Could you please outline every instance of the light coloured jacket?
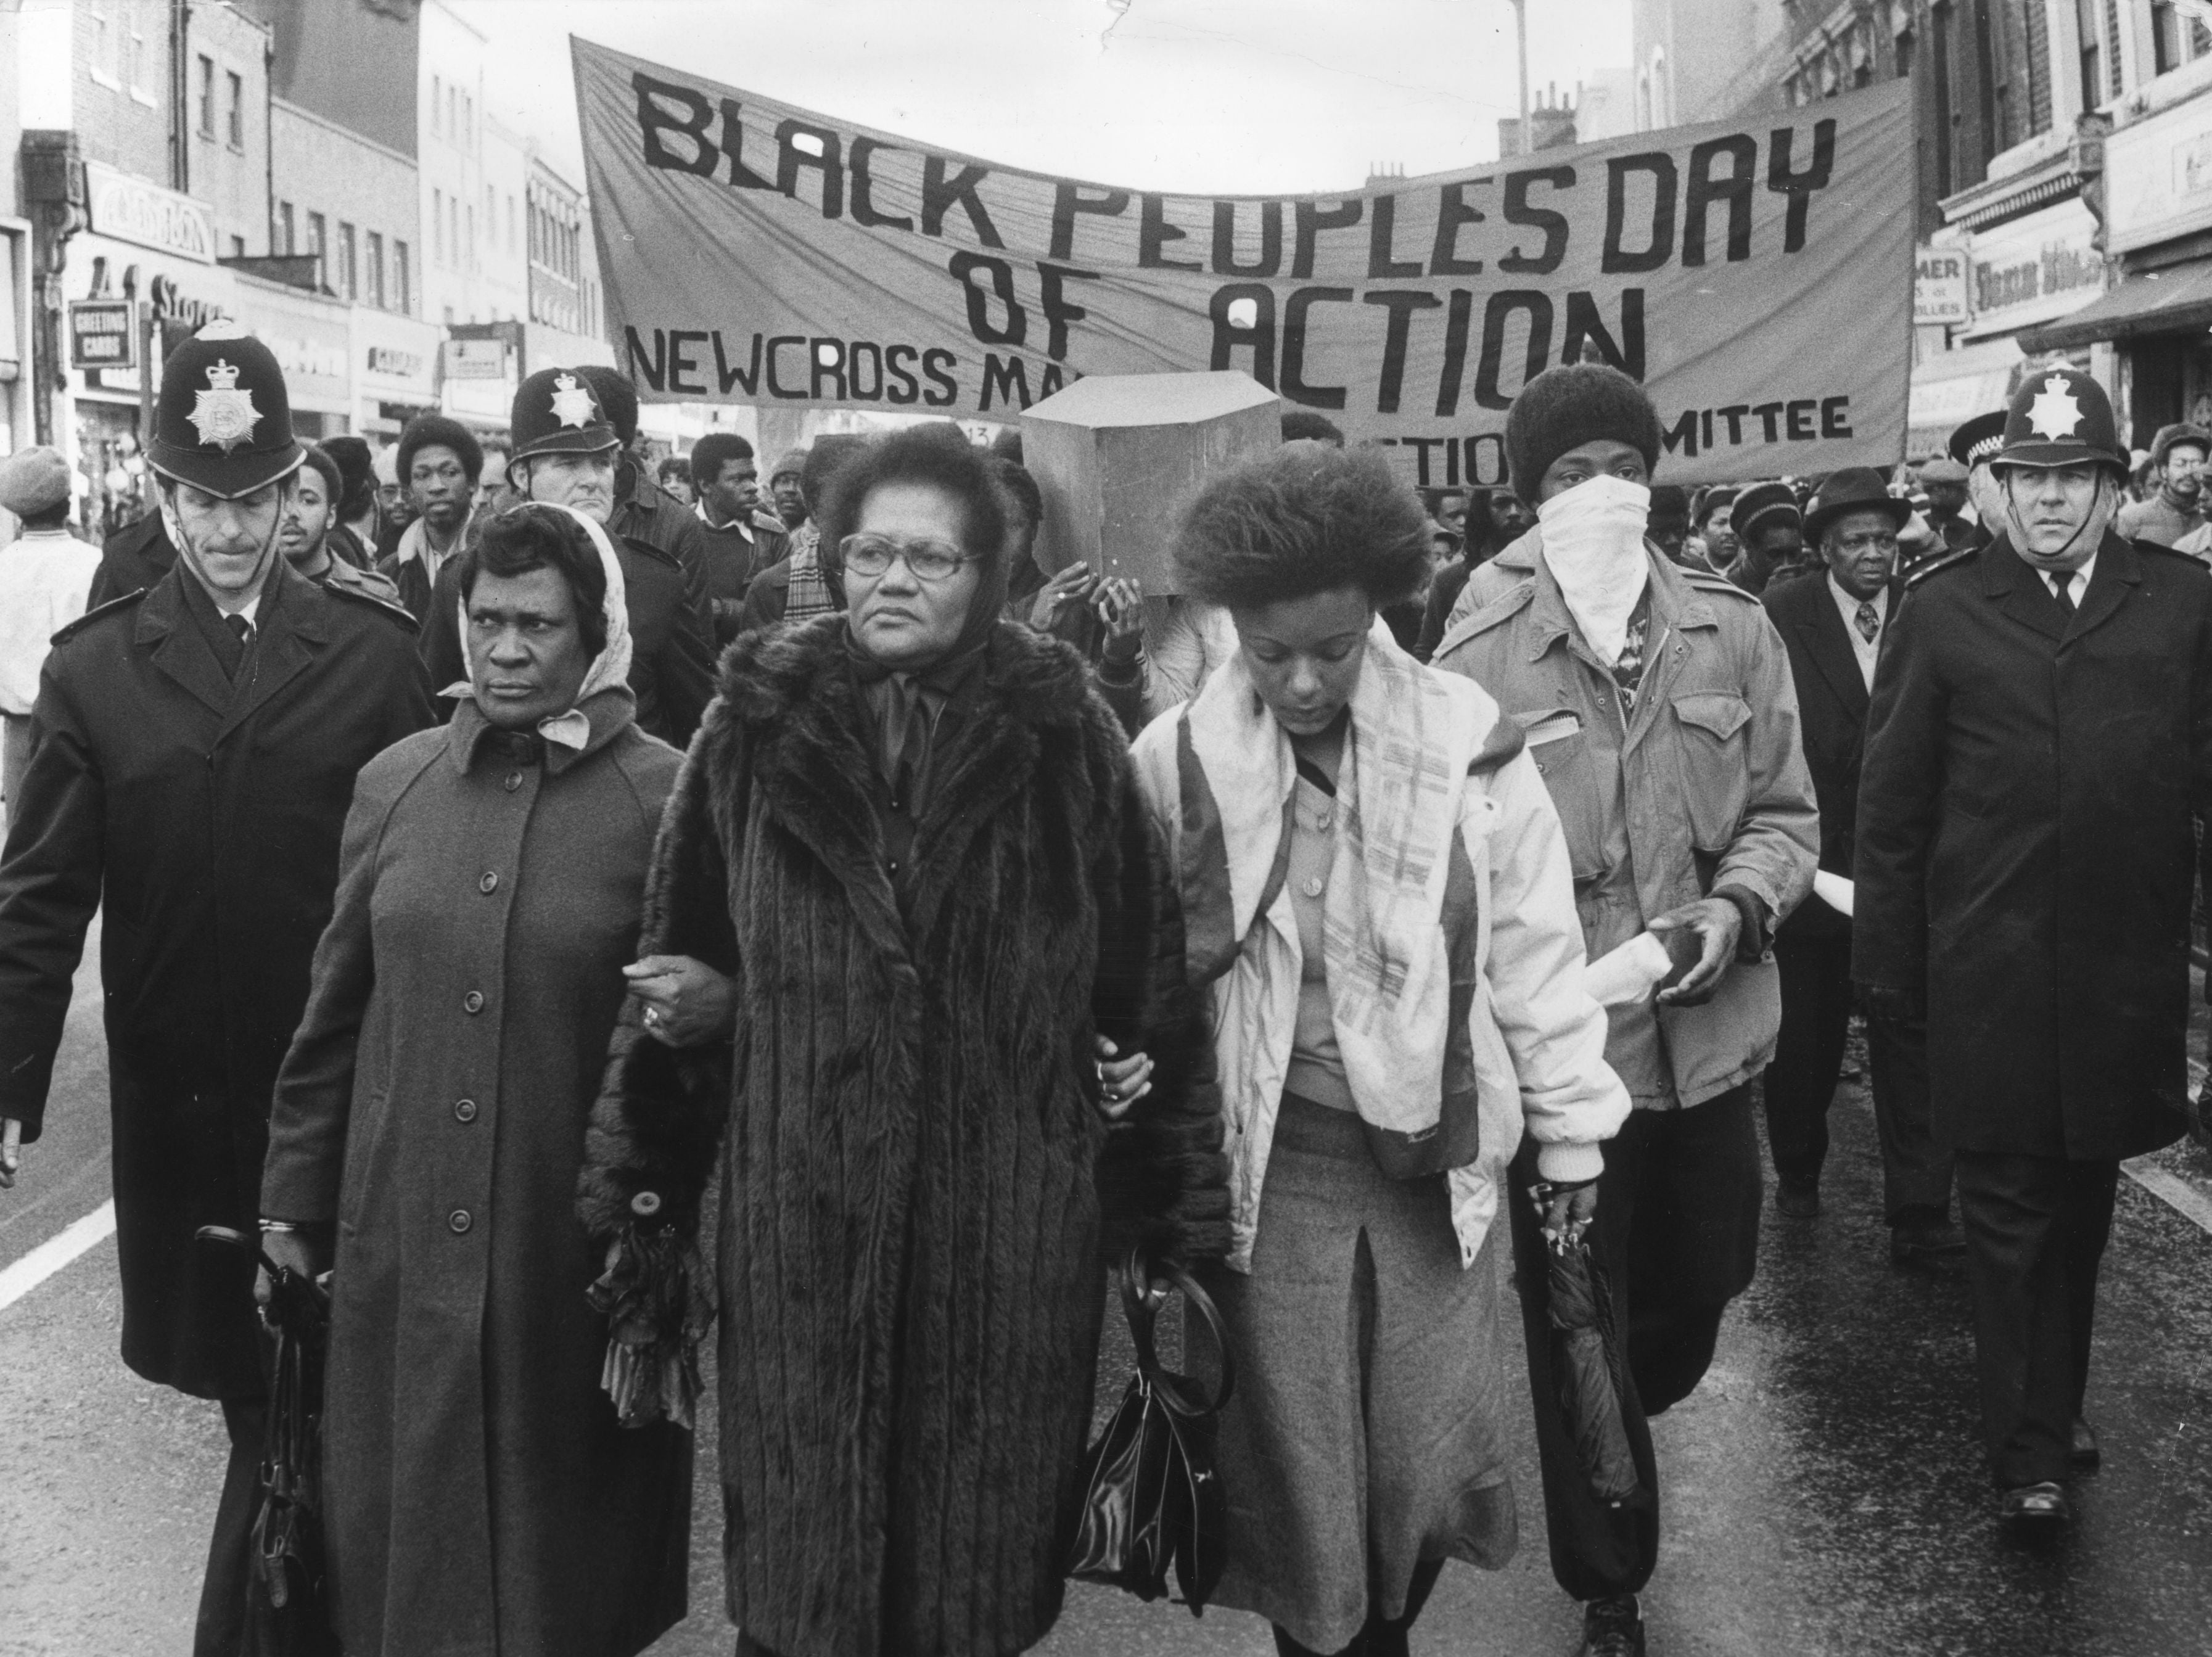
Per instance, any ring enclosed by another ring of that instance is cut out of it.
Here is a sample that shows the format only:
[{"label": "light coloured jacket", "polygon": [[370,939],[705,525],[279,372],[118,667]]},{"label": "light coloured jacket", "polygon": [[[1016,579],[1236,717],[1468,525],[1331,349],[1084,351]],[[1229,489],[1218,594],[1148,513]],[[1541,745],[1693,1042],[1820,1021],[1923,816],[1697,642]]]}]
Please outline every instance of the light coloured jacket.
[{"label": "light coloured jacket", "polygon": [[1758,897],[1771,920],[1767,937],[1745,941],[1757,958],[1731,964],[1711,999],[1699,1007],[1615,1007],[1607,1055],[1642,1108],[1698,1104],[1745,1082],[1771,1059],[1780,1019],[1778,975],[1771,949],[1771,929],[1808,895],[1820,843],[1814,792],[1801,746],[1796,695],[1784,647],[1758,600],[1720,577],[1680,568],[1648,545],[1653,615],[1634,715],[1625,722],[1613,677],[1583,640],[1540,553],[1540,526],[1473,573],[1434,658],[1436,667],[1470,676],[1522,725],[1565,830],[1585,945],[1594,959],[1632,938],[1658,916],[1730,884]]},{"label": "light coloured jacket", "polygon": [[[1563,1182],[1596,1175],[1603,1163],[1597,1142],[1613,1134],[1628,1114],[1629,1096],[1603,1060],[1607,1015],[1583,987],[1584,956],[1559,822],[1531,759],[1525,752],[1467,778],[1459,808],[1459,842],[1471,865],[1477,898],[1476,990],[1468,1010],[1468,1032],[1476,1078],[1480,1150],[1477,1161],[1448,1174],[1452,1221],[1464,1264],[1472,1264],[1495,1215],[1505,1171],[1525,1129],[1540,1143],[1539,1171]],[[1211,985],[1211,1007],[1231,1172],[1233,1267],[1249,1272],[1266,1172],[1295,1035],[1304,958],[1291,894],[1282,890],[1250,927],[1234,964]],[[1220,831],[1184,804],[1178,768],[1179,707],[1152,721],[1132,749],[1138,783],[1164,842],[1179,866],[1182,835]],[[1480,697],[1475,745],[1518,735],[1500,725],[1496,701]],[[1209,930],[1209,917],[1185,915],[1192,937]],[[1296,783],[1286,765],[1284,805]]]}]

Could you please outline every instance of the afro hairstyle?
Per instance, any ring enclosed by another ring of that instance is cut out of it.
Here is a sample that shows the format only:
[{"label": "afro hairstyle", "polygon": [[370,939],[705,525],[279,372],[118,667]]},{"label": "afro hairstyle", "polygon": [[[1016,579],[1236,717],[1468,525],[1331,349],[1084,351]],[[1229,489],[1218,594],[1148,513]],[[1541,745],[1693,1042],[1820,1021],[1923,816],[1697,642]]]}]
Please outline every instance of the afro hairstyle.
[{"label": "afro hairstyle", "polygon": [[870,492],[890,484],[914,484],[936,489],[960,502],[963,521],[963,549],[974,557],[995,558],[1002,552],[1006,532],[1002,488],[991,457],[968,442],[957,426],[933,425],[902,429],[865,440],[839,460],[830,481],[819,521],[823,549],[836,549],[854,529]]},{"label": "afro hairstyle", "polygon": [[1430,571],[1430,524],[1416,496],[1376,451],[1300,446],[1244,464],[1206,483],[1183,509],[1174,538],[1174,559],[1187,592],[1206,603],[1236,608],[1262,605],[1356,586],[1377,609],[1418,592]]},{"label": "afro hairstyle", "polygon": [[427,446],[442,446],[452,450],[460,461],[469,483],[473,487],[481,476],[483,463],[483,451],[476,435],[459,422],[441,415],[428,412],[408,422],[398,442],[397,477],[404,488],[410,483],[412,462],[419,451]]}]

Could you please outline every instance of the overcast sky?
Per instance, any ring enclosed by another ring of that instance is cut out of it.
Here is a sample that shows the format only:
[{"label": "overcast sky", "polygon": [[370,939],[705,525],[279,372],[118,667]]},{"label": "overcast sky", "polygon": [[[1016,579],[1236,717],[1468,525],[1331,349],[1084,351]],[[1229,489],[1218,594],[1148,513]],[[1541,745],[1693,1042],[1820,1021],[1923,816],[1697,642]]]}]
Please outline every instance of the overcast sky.
[{"label": "overcast sky", "polygon": [[[1494,159],[1498,118],[1517,112],[1513,11],[1507,0],[453,0],[457,9],[490,38],[490,101],[504,120],[538,138],[581,182],[568,39],[571,33],[714,80],[1009,165],[1173,192],[1298,192],[1357,186],[1377,162],[1419,174]],[[1594,70],[1629,61],[1628,0],[1529,0],[1531,85],[1570,87]]]}]

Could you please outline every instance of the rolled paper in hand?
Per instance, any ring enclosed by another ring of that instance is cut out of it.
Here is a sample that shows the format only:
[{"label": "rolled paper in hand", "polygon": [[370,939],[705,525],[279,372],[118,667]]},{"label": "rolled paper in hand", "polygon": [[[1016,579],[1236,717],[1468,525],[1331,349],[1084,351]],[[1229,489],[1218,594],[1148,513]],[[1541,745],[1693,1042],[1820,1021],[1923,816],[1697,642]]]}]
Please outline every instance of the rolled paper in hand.
[{"label": "rolled paper in hand", "polygon": [[1646,931],[1585,967],[1585,987],[1593,998],[1604,1006],[1629,1005],[1641,1001],[1669,974],[1672,965],[1666,947],[1656,936]]},{"label": "rolled paper in hand", "polygon": [[1854,885],[1850,880],[1826,871],[1816,871],[1814,879],[1814,895],[1847,919],[1853,914]]}]

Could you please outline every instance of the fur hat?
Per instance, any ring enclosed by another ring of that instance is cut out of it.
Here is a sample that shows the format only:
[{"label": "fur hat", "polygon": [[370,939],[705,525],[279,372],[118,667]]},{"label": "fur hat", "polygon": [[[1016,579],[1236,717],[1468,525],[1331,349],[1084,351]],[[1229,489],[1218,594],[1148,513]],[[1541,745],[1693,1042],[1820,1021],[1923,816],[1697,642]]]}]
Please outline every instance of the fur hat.
[{"label": "fur hat", "polygon": [[1650,470],[1656,468],[1662,441],[1661,422],[1644,389],[1628,375],[1607,364],[1579,362],[1548,368],[1527,383],[1509,410],[1504,438],[1513,490],[1526,502],[1538,501],[1542,475],[1560,455],[1593,440],[1611,440],[1638,449]]},{"label": "fur hat", "polygon": [[2212,454],[2212,435],[2198,426],[2183,422],[2164,426],[2158,430],[2153,440],[2151,452],[2154,464],[2163,469],[2172,448],[2179,444],[2190,444]]},{"label": "fur hat", "polygon": [[58,450],[43,446],[27,448],[0,462],[0,507],[24,519],[49,512],[72,498],[70,467]]}]

